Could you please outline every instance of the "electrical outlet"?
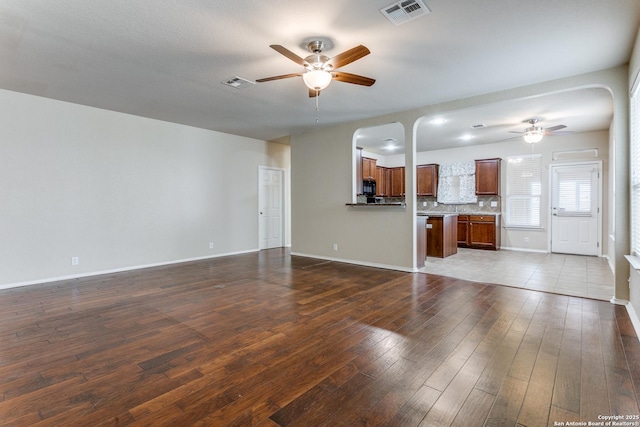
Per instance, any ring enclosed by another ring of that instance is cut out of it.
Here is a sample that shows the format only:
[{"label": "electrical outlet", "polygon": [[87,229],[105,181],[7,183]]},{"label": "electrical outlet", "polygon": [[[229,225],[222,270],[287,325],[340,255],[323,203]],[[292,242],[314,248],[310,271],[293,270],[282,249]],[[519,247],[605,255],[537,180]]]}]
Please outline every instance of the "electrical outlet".
[{"label": "electrical outlet", "polygon": [[214,242],[209,242],[209,249],[213,249],[214,247]]},{"label": "electrical outlet", "polygon": [[498,202],[496,201],[491,201],[490,204],[491,207],[496,207],[498,206]]},{"label": "electrical outlet", "polygon": [[73,266],[77,266],[79,263],[79,257],[72,257],[71,260],[71,265]]},{"label": "electrical outlet", "polygon": [[338,251],[338,246],[335,242],[333,245],[333,251]]},{"label": "electrical outlet", "polygon": [[438,206],[438,202],[433,202],[433,206],[436,207]]},{"label": "electrical outlet", "polygon": [[524,243],[529,243],[529,238],[528,237],[524,237]]},{"label": "electrical outlet", "polygon": [[479,207],[483,207],[484,206],[484,202],[483,201],[479,201],[478,203]]},{"label": "electrical outlet", "polygon": [[424,200],[422,206],[425,207],[427,206],[427,202],[425,201]]}]

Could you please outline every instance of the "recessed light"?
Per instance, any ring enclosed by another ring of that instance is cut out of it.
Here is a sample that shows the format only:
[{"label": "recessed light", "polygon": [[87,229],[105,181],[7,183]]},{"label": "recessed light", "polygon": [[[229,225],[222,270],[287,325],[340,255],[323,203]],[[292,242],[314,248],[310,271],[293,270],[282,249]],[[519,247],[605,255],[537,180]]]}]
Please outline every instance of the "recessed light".
[{"label": "recessed light", "polygon": [[465,134],[461,136],[460,139],[466,141],[471,140],[474,136],[470,134]]},{"label": "recessed light", "polygon": [[398,145],[396,144],[397,140],[394,138],[386,138],[383,140],[386,144],[383,148],[390,151],[394,150],[398,148]]},{"label": "recessed light", "polygon": [[444,124],[446,121],[446,119],[442,118],[435,118],[430,121],[431,124],[438,125]]}]

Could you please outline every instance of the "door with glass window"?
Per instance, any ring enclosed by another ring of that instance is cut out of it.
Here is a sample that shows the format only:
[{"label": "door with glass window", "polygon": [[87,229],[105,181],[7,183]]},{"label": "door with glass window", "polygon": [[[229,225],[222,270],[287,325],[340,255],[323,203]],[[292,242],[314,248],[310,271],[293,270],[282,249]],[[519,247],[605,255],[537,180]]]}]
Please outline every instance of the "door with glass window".
[{"label": "door with glass window", "polygon": [[551,175],[551,252],[582,255],[599,255],[599,232],[600,211],[599,200],[600,178],[600,163],[582,163],[581,164],[552,166]]}]

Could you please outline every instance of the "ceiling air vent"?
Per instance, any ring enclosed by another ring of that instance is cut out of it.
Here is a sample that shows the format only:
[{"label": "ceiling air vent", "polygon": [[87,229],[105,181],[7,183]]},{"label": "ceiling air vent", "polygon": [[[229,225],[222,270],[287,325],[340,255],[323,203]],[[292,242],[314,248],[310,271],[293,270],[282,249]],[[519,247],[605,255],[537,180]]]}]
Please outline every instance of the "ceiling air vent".
[{"label": "ceiling air vent", "polygon": [[424,4],[422,0],[405,0],[392,4],[381,9],[380,12],[390,21],[395,25],[400,25],[424,15],[430,13],[428,7]]},{"label": "ceiling air vent", "polygon": [[251,85],[254,85],[255,83],[246,79],[236,76],[232,78],[230,78],[221,82],[222,84],[233,87],[237,89],[242,89]]}]

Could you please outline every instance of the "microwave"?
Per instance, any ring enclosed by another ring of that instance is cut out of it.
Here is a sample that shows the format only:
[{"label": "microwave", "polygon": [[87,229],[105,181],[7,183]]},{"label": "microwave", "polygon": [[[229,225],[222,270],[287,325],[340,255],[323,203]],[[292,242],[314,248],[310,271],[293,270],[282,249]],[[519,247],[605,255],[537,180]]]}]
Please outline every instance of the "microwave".
[{"label": "microwave", "polygon": [[376,181],[374,180],[363,180],[363,195],[370,197],[371,197],[375,196],[376,192]]}]

